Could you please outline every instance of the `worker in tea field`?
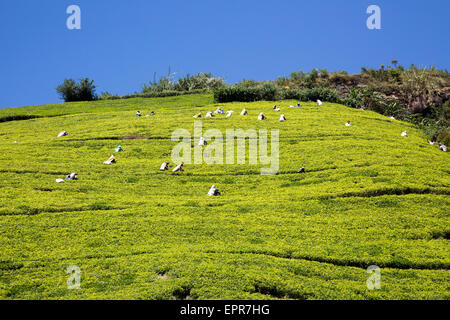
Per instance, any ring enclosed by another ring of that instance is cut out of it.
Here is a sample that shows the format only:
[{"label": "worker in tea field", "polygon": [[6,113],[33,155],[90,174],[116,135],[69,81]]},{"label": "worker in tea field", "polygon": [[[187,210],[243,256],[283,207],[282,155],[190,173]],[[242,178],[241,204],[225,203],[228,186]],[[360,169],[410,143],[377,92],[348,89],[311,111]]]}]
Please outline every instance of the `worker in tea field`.
[{"label": "worker in tea field", "polygon": [[163,162],[161,165],[160,170],[163,171],[168,170],[169,166],[169,163],[167,162]]},{"label": "worker in tea field", "polygon": [[204,137],[200,137],[199,144],[197,145],[201,146],[205,146],[207,143],[207,142]]},{"label": "worker in tea field", "polygon": [[171,171],[175,172],[180,172],[184,171],[183,168],[183,163],[182,163],[176,167]]},{"label": "worker in tea field", "polygon": [[110,165],[111,165],[111,164],[116,162],[114,155],[110,155],[112,156],[102,164]]},{"label": "worker in tea field", "polygon": [[218,189],[219,188],[214,187],[216,186],[214,185],[213,184],[208,193],[208,196],[216,196],[221,195]]},{"label": "worker in tea field", "polygon": [[67,180],[76,180],[78,179],[77,174],[77,173],[70,173],[72,174],[68,174],[65,179],[65,180],[69,181]]}]

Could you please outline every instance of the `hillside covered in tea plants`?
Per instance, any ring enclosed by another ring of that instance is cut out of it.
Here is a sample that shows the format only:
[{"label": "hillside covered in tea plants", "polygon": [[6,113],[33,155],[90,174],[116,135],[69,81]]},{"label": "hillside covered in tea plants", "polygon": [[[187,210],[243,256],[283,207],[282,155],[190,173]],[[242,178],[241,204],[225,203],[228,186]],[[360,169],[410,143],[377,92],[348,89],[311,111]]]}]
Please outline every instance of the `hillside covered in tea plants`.
[{"label": "hillside covered in tea plants", "polygon": [[[301,102],[302,107],[289,107],[298,104],[297,100],[215,103],[211,94],[193,94],[162,98],[136,98],[67,103],[0,110],[0,272],[0,299],[449,299],[449,253],[450,171],[448,154],[429,144],[424,133],[409,123],[392,119],[378,113],[326,102],[320,107],[312,102]],[[194,120],[202,121],[203,130],[216,128],[225,134],[226,129],[280,129],[279,173],[271,176],[260,175],[261,164],[185,164],[184,172],[160,171],[161,162],[170,161],[171,149],[178,143],[171,140],[173,130],[183,128],[192,133]],[[366,282],[370,265],[381,267],[381,289],[369,291]],[[76,265],[81,269],[80,289],[67,289],[67,267]],[[213,111],[218,107],[234,111],[233,116],[193,119],[195,114]],[[71,172],[78,172],[78,180],[55,183]],[[221,191],[220,197],[207,197],[208,190],[214,184]],[[110,166],[103,164],[113,153],[118,161]],[[260,111],[268,117],[263,121],[256,121]],[[244,107],[249,111],[247,116],[238,115]],[[280,114],[285,114],[287,121],[279,122]],[[282,112],[271,110],[275,102]],[[113,152],[120,143],[123,152]],[[56,137],[64,129],[68,136]],[[304,165],[306,173],[296,173]],[[143,117],[135,117],[138,109]],[[144,117],[153,110],[154,116]],[[352,126],[344,126],[349,119]]]}]

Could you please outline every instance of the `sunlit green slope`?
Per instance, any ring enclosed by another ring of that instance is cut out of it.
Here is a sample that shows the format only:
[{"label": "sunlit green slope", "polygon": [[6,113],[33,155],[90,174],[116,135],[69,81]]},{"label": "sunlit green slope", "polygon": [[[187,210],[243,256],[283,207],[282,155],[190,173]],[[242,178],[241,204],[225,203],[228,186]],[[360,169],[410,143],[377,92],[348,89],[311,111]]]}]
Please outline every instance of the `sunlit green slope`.
[{"label": "sunlit green slope", "polygon": [[[35,119],[0,122],[0,298],[5,299],[292,299],[449,299],[449,253],[450,171],[448,154],[428,144],[423,134],[409,124],[374,113],[328,103],[318,108],[314,103],[302,103],[303,108],[289,108],[298,101],[277,102],[282,112],[272,111],[273,102],[214,104],[210,95],[192,95],[179,97],[83,102],[0,110],[0,117],[43,116]],[[271,176],[260,175],[261,164],[186,164],[184,173],[159,172],[160,163],[170,160],[172,148],[178,143],[171,140],[172,131],[183,128],[193,134],[194,114],[215,110],[218,106],[235,112],[229,119],[222,115],[202,120],[203,130],[214,128],[225,134],[227,129],[280,129],[279,174]],[[77,265],[81,270],[81,289],[67,290],[67,267]],[[368,290],[366,281],[370,275],[366,270],[372,264],[381,268],[381,290]],[[103,165],[119,143],[126,150],[116,154],[117,164]],[[61,183],[54,182],[72,172],[77,172],[80,180]],[[219,198],[205,195],[213,183],[223,192]],[[137,109],[144,115],[154,111],[155,116],[136,118]],[[269,119],[257,122],[259,112],[264,112]],[[69,133],[67,137],[56,138],[62,129]],[[287,122],[279,122],[280,112],[287,117]],[[238,115],[244,107],[249,111],[247,116]],[[296,173],[304,165],[307,173]],[[352,127],[343,126],[348,119]]]}]

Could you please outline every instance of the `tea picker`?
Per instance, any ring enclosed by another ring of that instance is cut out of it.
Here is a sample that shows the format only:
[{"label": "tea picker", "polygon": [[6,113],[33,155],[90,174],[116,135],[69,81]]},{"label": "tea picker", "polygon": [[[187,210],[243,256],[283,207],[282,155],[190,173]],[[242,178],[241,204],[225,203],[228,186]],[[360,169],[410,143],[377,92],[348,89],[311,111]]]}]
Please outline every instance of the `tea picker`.
[{"label": "tea picker", "polygon": [[218,189],[219,188],[214,187],[216,186],[214,185],[213,184],[208,193],[208,196],[216,196],[221,195]]}]

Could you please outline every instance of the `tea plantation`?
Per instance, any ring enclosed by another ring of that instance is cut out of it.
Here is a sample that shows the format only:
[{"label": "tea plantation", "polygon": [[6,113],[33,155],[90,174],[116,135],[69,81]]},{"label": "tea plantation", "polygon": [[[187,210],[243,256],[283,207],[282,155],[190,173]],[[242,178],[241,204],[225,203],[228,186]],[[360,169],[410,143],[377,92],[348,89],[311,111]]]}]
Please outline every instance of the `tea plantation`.
[{"label": "tea plantation", "polygon": [[[428,143],[423,133],[409,124],[374,113],[329,103],[319,107],[314,102],[302,103],[302,108],[289,108],[298,101],[278,101],[281,112],[272,111],[273,102],[213,104],[212,95],[189,95],[176,97],[79,102],[0,110],[0,206],[0,299],[450,299],[450,253],[449,249],[450,179],[449,155]],[[279,129],[279,171],[277,175],[260,175],[261,164],[185,164],[184,172],[158,171],[162,161],[170,161],[172,149],[177,143],[170,139],[174,129],[184,128],[193,134],[194,120],[202,122],[203,130],[214,128],[225,134],[226,129]],[[369,290],[365,282],[371,275],[366,270],[372,264],[381,268],[381,289]],[[67,289],[68,267],[76,265],[81,269],[80,289]],[[218,106],[235,112],[230,118],[220,115],[210,118],[193,119],[193,115],[215,110]],[[71,172],[78,172],[78,180],[55,183]],[[221,191],[220,197],[207,197],[208,190],[214,184]],[[114,153],[117,163],[110,165],[103,164]],[[264,112],[268,119],[257,122],[259,112]],[[244,107],[249,111],[247,116],[238,115]],[[286,116],[287,122],[278,122],[281,113]],[[119,143],[125,151],[113,153]],[[56,137],[64,129],[68,136]],[[304,165],[306,173],[296,173]],[[143,117],[135,117],[138,109]],[[153,110],[154,116],[144,117]],[[352,127],[344,126],[349,119]]]}]

